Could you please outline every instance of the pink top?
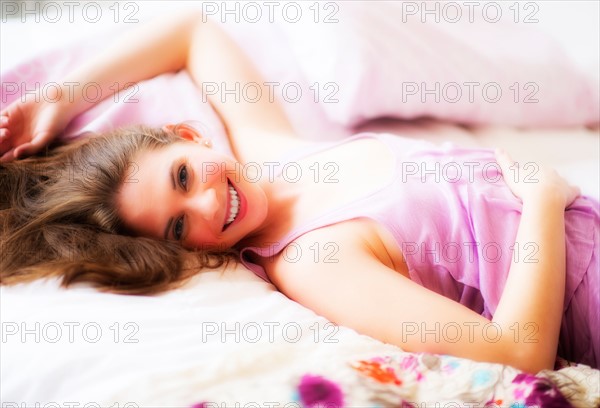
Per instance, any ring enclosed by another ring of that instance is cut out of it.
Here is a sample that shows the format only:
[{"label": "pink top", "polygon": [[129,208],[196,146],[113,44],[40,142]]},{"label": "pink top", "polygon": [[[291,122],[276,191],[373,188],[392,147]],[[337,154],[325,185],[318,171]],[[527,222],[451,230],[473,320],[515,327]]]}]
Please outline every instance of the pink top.
[{"label": "pink top", "polygon": [[[270,282],[263,268],[250,260],[251,252],[261,257],[277,254],[296,238],[315,229],[358,217],[369,217],[388,229],[394,237],[405,258],[411,278],[414,282],[464,305],[487,318],[492,319],[503,291],[513,256],[521,262],[536,262],[536,243],[515,243],[522,207],[522,201],[514,196],[503,180],[492,149],[460,148],[448,142],[438,147],[431,143],[390,134],[360,133],[343,140],[311,146],[287,156],[282,163],[296,160],[341,144],[368,137],[378,139],[389,147],[396,158],[395,169],[396,176],[383,188],[326,212],[289,233],[273,247],[247,247],[240,249],[243,264],[264,280]],[[589,268],[595,283],[595,306],[598,311],[598,247],[599,215],[598,202],[590,197],[578,197],[565,212],[567,262],[567,273],[564,310],[568,313],[570,302]],[[535,167],[521,164],[521,170],[535,178]],[[598,333],[597,321],[594,330]],[[585,297],[587,308],[589,299]]]}]

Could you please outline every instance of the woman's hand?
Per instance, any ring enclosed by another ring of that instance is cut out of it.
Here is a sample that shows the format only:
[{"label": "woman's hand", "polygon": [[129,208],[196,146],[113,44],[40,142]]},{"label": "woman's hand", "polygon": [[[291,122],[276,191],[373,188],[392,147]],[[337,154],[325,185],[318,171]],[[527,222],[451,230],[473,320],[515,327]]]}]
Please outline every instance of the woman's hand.
[{"label": "woman's hand", "polygon": [[496,159],[502,170],[504,180],[515,196],[519,197],[523,202],[535,200],[548,200],[557,199],[566,209],[581,193],[579,187],[571,185],[553,169],[543,166],[536,165],[532,170],[525,168],[519,168],[518,163],[511,159],[507,153],[500,149],[496,149]]},{"label": "woman's hand", "polygon": [[0,162],[5,162],[37,153],[52,141],[59,134],[65,129],[71,119],[66,108],[58,102],[45,101],[43,96],[36,94],[27,94],[24,100],[18,100],[9,105],[4,111],[0,112]]}]

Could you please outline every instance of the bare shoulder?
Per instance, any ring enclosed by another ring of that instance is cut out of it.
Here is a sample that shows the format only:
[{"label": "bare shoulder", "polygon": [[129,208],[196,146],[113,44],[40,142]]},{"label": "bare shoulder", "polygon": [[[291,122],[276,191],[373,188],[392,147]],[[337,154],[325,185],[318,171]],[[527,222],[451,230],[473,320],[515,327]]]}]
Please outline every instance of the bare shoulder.
[{"label": "bare shoulder", "polygon": [[408,268],[402,259],[402,254],[399,248],[391,248],[389,243],[392,239],[389,232],[375,221],[369,218],[361,217],[334,224],[311,231],[297,238],[293,241],[270,262],[266,263],[265,268],[271,279],[276,285],[284,287],[286,278],[290,275],[292,269],[305,269],[309,268],[326,269],[333,266],[348,265],[354,265],[360,263],[360,259],[376,262],[407,277],[409,276]]},{"label": "bare shoulder", "polygon": [[377,298],[381,296],[381,288],[389,287],[389,282],[397,276],[398,284],[403,285],[403,280],[410,281],[384,263],[374,247],[377,232],[372,223],[362,219],[353,219],[310,231],[291,242],[276,256],[263,264],[270,279],[277,288],[289,298],[301,304],[333,322],[352,328],[360,332],[381,339],[389,334],[378,329],[377,319],[380,315]]},{"label": "bare shoulder", "polygon": [[[384,267],[384,263],[380,258],[377,250],[373,244],[377,239],[377,233],[371,222],[356,219],[338,223],[311,231],[302,235],[291,242],[276,256],[272,260],[265,263],[264,267],[273,283],[287,296],[301,303],[306,299],[307,292],[315,294],[332,290],[338,285],[339,271],[351,269],[356,270],[355,266],[373,263],[379,263]],[[355,273],[360,274],[362,269],[358,269]]]}]

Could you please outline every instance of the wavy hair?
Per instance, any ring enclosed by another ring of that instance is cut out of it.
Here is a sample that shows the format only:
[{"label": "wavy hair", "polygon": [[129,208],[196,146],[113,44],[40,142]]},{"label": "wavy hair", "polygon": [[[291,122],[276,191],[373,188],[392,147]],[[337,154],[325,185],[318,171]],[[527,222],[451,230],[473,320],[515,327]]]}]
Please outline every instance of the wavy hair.
[{"label": "wavy hair", "polygon": [[172,131],[138,125],[120,128],[98,136],[81,139],[66,145],[58,145],[45,154],[0,165],[0,284],[10,285],[48,277],[62,277],[61,285],[65,287],[80,282],[90,283],[101,291],[124,294],[148,295],[162,292],[179,286],[204,268],[219,268],[240,256],[236,249],[214,250],[187,250],[177,243],[152,238],[132,236],[117,213],[117,194],[128,173],[133,156],[140,151],[158,149],[184,140]]}]

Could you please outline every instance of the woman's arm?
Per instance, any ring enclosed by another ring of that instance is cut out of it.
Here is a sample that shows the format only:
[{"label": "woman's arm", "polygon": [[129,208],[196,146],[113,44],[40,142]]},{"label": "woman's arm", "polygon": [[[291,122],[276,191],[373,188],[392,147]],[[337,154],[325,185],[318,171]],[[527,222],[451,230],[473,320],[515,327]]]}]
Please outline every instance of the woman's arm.
[{"label": "woman's arm", "polygon": [[[55,103],[37,103],[31,99],[25,104],[17,102],[9,106],[1,115],[5,117],[0,124],[0,155],[5,154],[4,160],[12,160],[14,151],[18,151],[20,157],[37,152],[53,139],[74,117],[90,108],[96,103],[135,83],[165,73],[186,69],[199,88],[205,83],[218,84],[220,91],[207,93],[207,98],[219,113],[228,130],[234,153],[245,162],[248,158],[268,160],[283,150],[288,150],[305,142],[295,137],[293,130],[286,116],[263,79],[236,44],[214,23],[204,17],[199,9],[186,11],[159,17],[150,22],[125,33],[100,53],[58,81],[61,86],[61,95],[48,95]],[[227,94],[224,90],[239,89],[250,83],[259,85],[262,95],[261,99],[248,101],[239,95]],[[94,83],[101,89],[101,100],[88,101],[81,91],[87,83]],[[47,112],[45,120],[38,121],[39,111]]]},{"label": "woman's arm", "polygon": [[529,360],[529,364],[537,370],[546,368],[553,369],[556,355],[563,309],[566,273],[565,246],[564,202],[551,194],[524,202],[516,242],[521,249],[526,245],[535,245],[536,252],[535,259],[528,262],[517,256],[513,256],[511,267],[501,298],[492,320],[507,328],[512,326],[513,332],[518,331],[518,336],[527,338],[527,343],[518,346],[516,351],[522,353],[522,358]]},{"label": "woman's arm", "polygon": [[[119,83],[119,89],[124,88],[128,83],[137,82],[165,72],[186,69],[197,86],[202,89],[206,87],[208,100],[219,113],[227,128],[234,154],[244,162],[252,160],[267,161],[305,142],[295,137],[293,129],[272,90],[240,48],[218,25],[205,17],[200,10],[188,10],[186,12],[159,18],[119,39],[116,44],[92,61],[86,64],[68,76],[66,80],[96,82],[101,84],[103,94],[115,92],[114,82]],[[79,98],[72,109],[77,113],[91,106]],[[252,86],[251,99],[247,100],[242,90],[248,85]],[[254,91],[261,96],[255,99]]]},{"label": "woman's arm", "polygon": [[[384,265],[369,249],[369,239],[350,228],[346,232],[344,223],[336,225],[339,236],[352,237],[337,246],[336,263],[315,262],[311,259],[306,262],[290,263],[280,256],[267,266],[267,272],[277,287],[289,297],[331,320],[383,341],[397,345],[407,351],[446,354],[481,361],[506,364],[531,373],[554,367],[564,297],[565,256],[564,208],[579,194],[578,189],[570,186],[552,170],[542,169],[538,174],[540,183],[532,184],[515,183],[505,177],[510,187],[524,202],[517,240],[520,244],[535,243],[539,249],[537,263],[527,263],[513,260],[508,279],[494,317],[491,321],[462,305],[423,287]],[[332,238],[326,228],[303,235],[295,241],[299,253],[309,253],[315,242],[327,242]],[[503,155],[497,158],[505,174],[510,174],[511,160]]]},{"label": "woman's arm", "polygon": [[[208,100],[220,114],[227,127],[233,152],[243,162],[253,161],[264,162],[280,157],[282,153],[312,143],[297,137],[280,104],[279,92],[285,84],[276,84],[265,80],[244,53],[233,40],[220,26],[209,19],[205,23],[197,24],[193,33],[186,67],[192,78],[199,87],[206,87]],[[241,92],[249,86],[250,92]]]},{"label": "woman's arm", "polygon": [[[167,72],[175,72],[181,69],[185,68],[190,46],[191,36],[195,26],[201,21],[201,16],[196,12],[185,11],[168,16],[161,16],[154,19],[149,23],[125,32],[93,58],[87,61],[61,79],[62,93],[61,104],[73,117],[90,108],[99,101],[92,102],[86,99],[81,91],[84,85],[92,82],[100,87],[102,100],[131,85]],[[68,86],[72,86],[75,91],[69,96]]]},{"label": "woman's arm", "polygon": [[535,245],[536,253],[535,259],[529,262],[514,255],[505,287],[494,316],[494,321],[505,324],[516,324],[520,336],[534,333],[533,337],[527,336],[531,342],[519,348],[533,367],[552,369],[555,361],[563,312],[566,274],[565,224],[564,217],[565,209],[580,193],[579,188],[571,186],[553,170],[546,168],[540,168],[536,175],[536,180],[526,181],[524,171],[515,173],[515,164],[505,152],[497,151],[497,160],[503,172],[505,181],[515,195],[521,198],[523,202],[521,217],[516,239],[517,246]]},{"label": "woman's arm", "polygon": [[[19,158],[39,152],[64,130],[70,121],[75,117],[116,92],[142,80],[150,78],[165,72],[176,71],[185,67],[190,46],[191,33],[201,17],[196,13],[185,12],[155,19],[150,23],[126,32],[92,59],[87,61],[62,78],[54,78],[59,87],[49,87],[47,92],[42,95],[28,94],[11,104],[0,113],[0,162]],[[93,83],[101,90],[100,97],[93,102],[85,97],[83,90],[85,85]]]},{"label": "woman's arm", "polygon": [[[463,305],[424,287],[388,267],[370,250],[368,234],[357,234],[356,229],[341,223],[335,225],[336,235],[347,237],[343,243],[337,242],[335,257],[336,263],[316,262],[310,257],[302,257],[299,262],[289,262],[282,255],[266,266],[267,272],[276,287],[287,296],[337,324],[345,326],[384,342],[398,346],[409,352],[424,352],[450,355],[479,361],[506,364],[534,374],[540,368],[530,364],[530,360],[523,358],[524,352],[519,349],[525,345],[522,337],[515,339],[508,320],[493,322]],[[310,253],[316,243],[331,242],[331,233],[325,229],[318,229],[295,239],[295,249],[300,253]],[[535,352],[528,346],[527,351]]]}]

